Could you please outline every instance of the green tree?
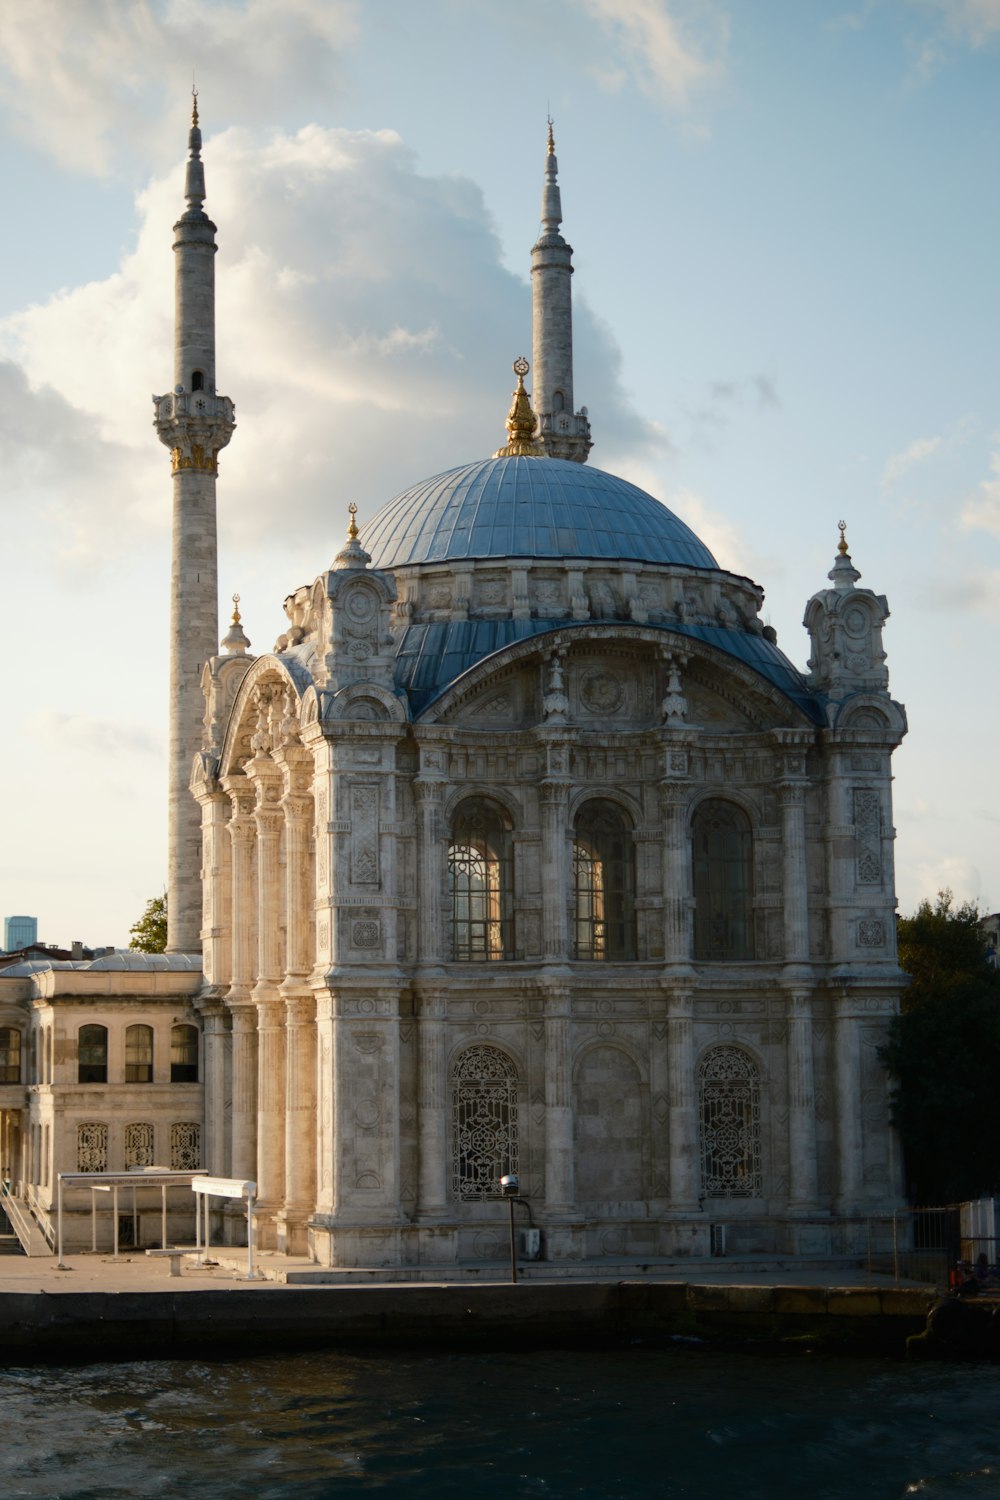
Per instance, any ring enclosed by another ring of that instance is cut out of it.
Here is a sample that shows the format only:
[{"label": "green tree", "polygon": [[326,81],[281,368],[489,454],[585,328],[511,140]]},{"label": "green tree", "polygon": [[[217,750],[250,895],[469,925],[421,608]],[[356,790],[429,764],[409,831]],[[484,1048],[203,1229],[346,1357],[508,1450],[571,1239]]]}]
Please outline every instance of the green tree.
[{"label": "green tree", "polygon": [[149,900],[141,917],[130,929],[131,938],[130,949],[150,953],[161,953],[166,950],[167,940],[167,898],[165,893]]},{"label": "green tree", "polygon": [[914,915],[899,922],[900,965],[912,978],[881,1055],[893,1080],[892,1113],[903,1144],[908,1191],[912,1202],[929,1206],[992,1194],[1000,1184],[1000,1154],[997,1143],[997,1092],[1000,1081],[1000,973],[989,963],[979,926],[980,912],[970,901],[955,908],[951,891],[942,891],[934,904],[924,900]]}]

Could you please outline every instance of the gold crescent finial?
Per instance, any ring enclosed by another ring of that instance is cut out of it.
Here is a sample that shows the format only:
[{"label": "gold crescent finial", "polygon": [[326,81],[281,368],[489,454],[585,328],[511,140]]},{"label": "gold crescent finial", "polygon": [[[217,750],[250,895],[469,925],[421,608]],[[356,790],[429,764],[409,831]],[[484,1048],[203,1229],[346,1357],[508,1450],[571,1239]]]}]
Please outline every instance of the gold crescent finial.
[{"label": "gold crescent finial", "polygon": [[196,85],[193,80],[192,85],[192,126],[197,127],[199,123],[198,108],[197,104],[198,96],[198,91]]},{"label": "gold crescent finial", "polygon": [[553,118],[549,114],[547,118],[548,132],[548,139],[547,152],[550,156],[555,154],[553,126]]},{"label": "gold crescent finial", "polygon": [[349,539],[353,541],[358,535],[358,528],[356,522],[357,505],[353,501],[348,504],[348,509],[351,517],[348,532]]},{"label": "gold crescent finial", "polygon": [[842,556],[848,556],[848,546],[846,540],[846,521],[840,520],[838,523],[838,528],[840,532],[840,540],[838,546],[838,553]]},{"label": "gold crescent finial", "polygon": [[524,377],[530,369],[528,360],[521,355],[513,363],[512,367],[517,379],[517,385],[505,425],[509,436],[509,442],[495,453],[493,457],[522,456],[540,456],[544,451],[534,437],[537,419],[524,386]]},{"label": "gold crescent finial", "polygon": [[240,600],[240,594],[234,593],[232,597],[233,607],[232,624],[240,624],[241,618],[238,607]]}]

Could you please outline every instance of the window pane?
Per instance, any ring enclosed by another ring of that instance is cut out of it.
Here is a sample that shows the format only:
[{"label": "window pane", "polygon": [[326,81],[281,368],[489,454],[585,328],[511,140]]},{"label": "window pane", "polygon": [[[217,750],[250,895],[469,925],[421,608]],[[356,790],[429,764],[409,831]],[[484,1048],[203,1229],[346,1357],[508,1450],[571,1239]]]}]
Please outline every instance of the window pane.
[{"label": "window pane", "polygon": [[573,868],[574,887],[573,924],[574,957],[583,960],[630,960],[636,957],[634,893],[634,849],[630,824],[619,808],[611,803],[594,801],[585,804],[577,816],[574,829]]},{"label": "window pane", "polygon": [[753,910],[753,861],[752,834],[749,819],[741,809],[723,800],[714,800],[701,804],[693,820],[693,845],[695,912],[695,958],[703,960],[739,960],[754,958]]},{"label": "window pane", "polygon": [[198,1082],[198,1030],[192,1025],[174,1025],[171,1034],[171,1082],[175,1083]]},{"label": "window pane", "polygon": [[458,808],[453,822],[448,858],[452,955],[456,960],[499,961],[511,956],[512,862],[510,832],[502,810],[483,799],[470,799]]},{"label": "window pane", "polygon": [[153,1079],[153,1029],[145,1025],[133,1025],[126,1028],[126,1058],[125,1079],[126,1083],[151,1083]]},{"label": "window pane", "polygon": [[80,1028],[78,1035],[78,1082],[83,1083],[107,1083],[107,1029],[99,1025],[87,1025]]},{"label": "window pane", "polygon": [[15,1028],[0,1028],[0,1083],[19,1083],[21,1079],[21,1032]]}]

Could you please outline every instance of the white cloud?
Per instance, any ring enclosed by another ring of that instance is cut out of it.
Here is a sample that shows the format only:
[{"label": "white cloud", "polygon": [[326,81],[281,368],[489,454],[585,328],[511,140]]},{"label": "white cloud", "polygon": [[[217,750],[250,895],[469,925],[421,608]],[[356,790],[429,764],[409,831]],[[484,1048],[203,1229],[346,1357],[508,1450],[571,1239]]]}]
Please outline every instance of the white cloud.
[{"label": "white cloud", "polygon": [[600,80],[608,90],[617,91],[631,78],[641,91],[681,112],[688,109],[696,92],[721,75],[729,30],[723,13],[716,3],[700,4],[686,25],[678,16],[679,6],[669,0],[585,0],[586,7],[601,23],[620,46],[624,62],[608,61],[600,72]]},{"label": "white cloud", "polygon": [[976,498],[969,500],[961,510],[961,525],[966,529],[980,529],[1000,538],[1000,452],[995,452],[991,458],[991,468],[993,477],[980,482]]},{"label": "white cloud", "polygon": [[939,13],[947,28],[975,47],[985,44],[1000,28],[1000,0],[910,0],[921,9]]},{"label": "white cloud", "polygon": [[884,489],[892,488],[913,468],[925,462],[940,450],[944,441],[943,436],[937,435],[930,438],[919,438],[910,443],[907,448],[893,455],[887,460],[883,471],[881,483]]},{"label": "white cloud", "polygon": [[980,869],[967,857],[952,855],[919,862],[909,868],[909,887],[915,894],[915,905],[924,899],[934,901],[938,892],[944,890],[952,891],[957,905],[967,901],[980,902],[983,898],[982,881]]},{"label": "white cloud", "polygon": [[[194,63],[206,88],[206,119],[246,122],[265,118],[295,103],[305,111],[324,106],[343,89],[340,58],[357,31],[357,6],[349,0],[282,0],[278,21],[274,0],[89,0],[31,0],[31,4],[8,4],[3,7],[3,47],[0,56],[0,102],[10,111],[25,138],[70,170],[105,177],[127,158],[162,162],[164,142],[176,140],[177,130],[164,130],[165,122],[184,120]],[[150,86],[153,67],[158,84]]]}]

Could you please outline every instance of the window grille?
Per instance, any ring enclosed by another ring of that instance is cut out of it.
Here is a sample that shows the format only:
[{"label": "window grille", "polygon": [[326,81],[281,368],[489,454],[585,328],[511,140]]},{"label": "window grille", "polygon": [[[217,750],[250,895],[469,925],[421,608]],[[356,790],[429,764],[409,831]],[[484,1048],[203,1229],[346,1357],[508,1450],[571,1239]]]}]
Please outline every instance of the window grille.
[{"label": "window grille", "polygon": [[585,804],[577,816],[574,829],[573,862],[574,898],[573,902],[574,956],[581,960],[627,960],[636,958],[634,899],[634,853],[630,826],[621,811],[613,804],[596,801]]},{"label": "window grille", "polygon": [[0,1083],[21,1083],[21,1032],[15,1028],[0,1028]]},{"label": "window grille", "polygon": [[760,1196],[762,1191],[759,1069],[751,1057],[737,1046],[718,1046],[707,1053],[699,1068],[703,1193],[708,1198],[747,1198]]},{"label": "window grille", "polygon": [[197,1029],[194,1025],[179,1024],[172,1027],[171,1036],[171,1083],[197,1082],[199,1065],[199,1042]]},{"label": "window grille", "polygon": [[484,1045],[467,1048],[459,1058],[453,1073],[453,1192],[460,1201],[478,1200],[502,1196],[499,1181],[502,1175],[518,1172],[518,1114],[516,1069],[510,1059],[499,1049]]},{"label": "window grille", "polygon": [[125,1125],[125,1146],[124,1161],[126,1170],[151,1166],[154,1164],[154,1126],[150,1123],[134,1123]]},{"label": "window grille", "polygon": [[704,802],[696,811],[692,824],[695,910],[695,958],[701,960],[741,960],[754,958],[753,910],[753,852],[750,820],[743,811],[732,803],[720,799]]},{"label": "window grille", "polygon": [[99,1122],[80,1123],[77,1128],[77,1172],[106,1172],[108,1168],[108,1124]]},{"label": "window grille", "polygon": [[125,1040],[125,1083],[151,1083],[153,1079],[153,1028],[147,1025],[137,1024],[126,1027]]},{"label": "window grille", "polygon": [[78,1035],[78,1083],[107,1083],[108,1034],[106,1026],[90,1024],[80,1027]]},{"label": "window grille", "polygon": [[511,957],[512,862],[510,832],[505,816],[499,808],[484,799],[471,799],[460,805],[453,820],[448,857],[452,957],[457,960],[492,961]]},{"label": "window grille", "polygon": [[201,1125],[195,1122],[173,1123],[170,1128],[170,1169],[174,1171],[188,1171],[197,1170],[201,1165]]}]

